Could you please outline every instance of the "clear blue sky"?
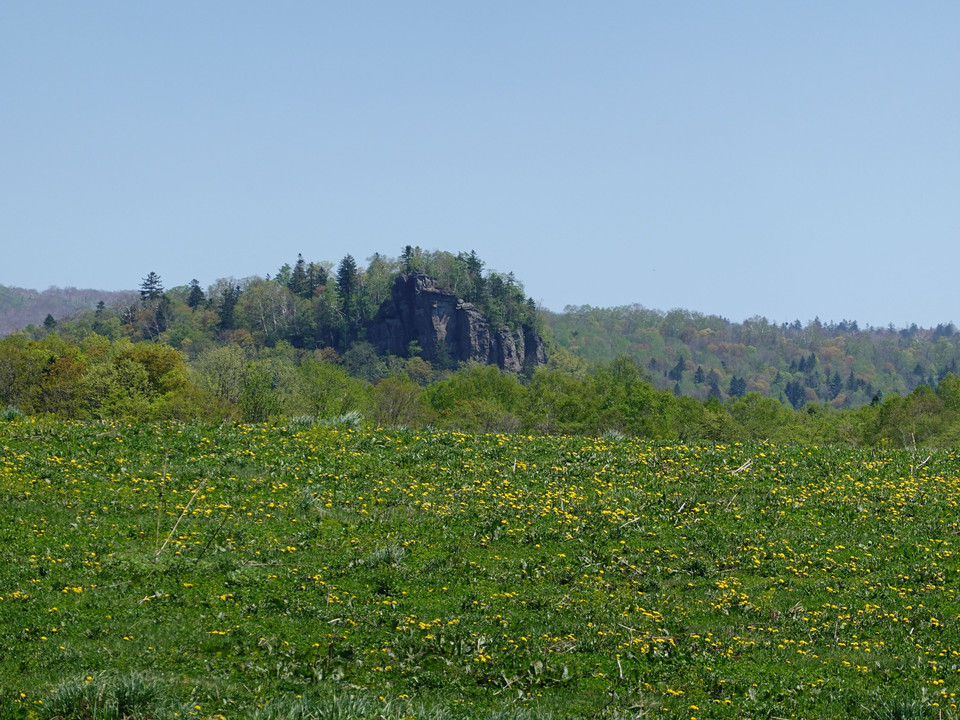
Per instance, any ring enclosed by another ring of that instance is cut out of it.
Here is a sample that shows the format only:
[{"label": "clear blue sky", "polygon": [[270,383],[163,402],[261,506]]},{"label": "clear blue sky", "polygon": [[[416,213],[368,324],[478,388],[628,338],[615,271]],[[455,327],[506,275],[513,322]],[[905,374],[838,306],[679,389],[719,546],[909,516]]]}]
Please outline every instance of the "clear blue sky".
[{"label": "clear blue sky", "polygon": [[775,322],[848,319],[876,325],[958,321],[960,246],[960,3],[954,2],[501,2],[4,2],[0,10],[0,284],[44,289],[50,285],[134,289],[149,271],[158,271],[167,286],[270,273],[298,256],[337,263],[348,252],[361,263],[375,252],[397,257],[405,244],[453,252],[475,250],[491,269],[515,272],[530,296],[554,311],[571,305],[677,307],[740,320],[760,314]]}]

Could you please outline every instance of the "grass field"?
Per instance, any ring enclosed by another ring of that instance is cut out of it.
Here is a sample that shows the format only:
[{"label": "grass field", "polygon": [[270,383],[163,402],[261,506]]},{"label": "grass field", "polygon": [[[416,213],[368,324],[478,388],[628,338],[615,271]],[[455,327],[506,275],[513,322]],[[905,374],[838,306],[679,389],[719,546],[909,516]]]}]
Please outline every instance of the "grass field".
[{"label": "grass field", "polygon": [[0,718],[47,718],[475,718],[956,718],[960,666],[959,457],[953,453],[755,446],[678,447],[620,438],[596,439],[362,430],[301,423],[287,427],[59,423],[38,418],[0,422]]}]

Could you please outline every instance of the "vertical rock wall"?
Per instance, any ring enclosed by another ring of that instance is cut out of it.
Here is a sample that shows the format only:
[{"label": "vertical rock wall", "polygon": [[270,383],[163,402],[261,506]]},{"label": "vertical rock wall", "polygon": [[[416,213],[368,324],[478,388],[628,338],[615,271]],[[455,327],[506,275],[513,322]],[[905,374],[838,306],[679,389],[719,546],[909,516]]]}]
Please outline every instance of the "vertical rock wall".
[{"label": "vertical rock wall", "polygon": [[410,344],[414,341],[421,347],[424,359],[434,363],[473,361],[486,364],[495,364],[506,370],[518,372],[528,364],[543,365],[547,360],[541,338],[532,328],[525,327],[520,331],[492,328],[488,319],[471,304],[461,300],[452,293],[438,289],[432,278],[422,274],[402,274],[396,280],[391,292],[391,298],[382,305],[377,319],[369,331],[369,338],[379,353],[389,353],[404,357],[408,355]]}]

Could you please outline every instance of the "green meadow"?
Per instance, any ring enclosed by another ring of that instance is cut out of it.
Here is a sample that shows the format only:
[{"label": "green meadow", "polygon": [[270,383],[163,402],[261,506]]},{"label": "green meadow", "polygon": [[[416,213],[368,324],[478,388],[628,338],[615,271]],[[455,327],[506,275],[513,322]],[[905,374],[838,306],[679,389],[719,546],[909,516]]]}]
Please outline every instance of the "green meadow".
[{"label": "green meadow", "polygon": [[960,536],[960,458],[955,452],[750,445],[676,446],[614,436],[593,438],[387,430],[302,422],[283,425],[81,423],[16,417],[0,424],[0,718],[57,719],[181,718],[278,720],[288,718],[955,718],[960,677]]}]

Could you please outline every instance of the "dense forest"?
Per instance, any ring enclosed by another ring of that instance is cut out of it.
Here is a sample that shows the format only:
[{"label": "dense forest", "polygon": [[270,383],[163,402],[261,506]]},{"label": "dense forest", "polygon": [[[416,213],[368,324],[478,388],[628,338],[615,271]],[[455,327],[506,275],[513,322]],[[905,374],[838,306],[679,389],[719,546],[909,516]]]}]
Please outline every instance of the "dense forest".
[{"label": "dense forest", "polygon": [[935,329],[859,327],[856,321],[822,323],[818,317],[804,325],[798,320],[778,325],[758,316],[737,324],[720,317],[679,310],[664,312],[634,306],[606,309],[588,307],[566,307],[564,314],[545,313],[545,319],[558,345],[590,363],[608,362],[625,353],[645,367],[656,386],[703,400],[711,396],[723,400],[756,391],[799,410],[809,403],[828,403],[836,409],[856,407],[894,393],[904,396],[923,384],[934,388],[949,373],[957,374],[960,363],[960,333],[952,323],[938,325]]},{"label": "dense forest", "polygon": [[134,302],[138,294],[134,291],[123,291],[117,292],[75,288],[71,287],[62,288],[52,287],[43,291],[0,285],[0,338],[31,325],[40,325],[48,315],[53,318],[68,317],[83,310],[95,308],[100,301],[108,305],[120,305]]},{"label": "dense forest", "polygon": [[363,343],[398,275],[420,273],[431,277],[441,287],[474,306],[496,327],[517,329],[525,324],[536,325],[540,320],[533,302],[524,296],[523,286],[510,274],[483,271],[484,263],[474,253],[454,255],[407,246],[398,260],[375,254],[364,269],[348,254],[335,267],[329,262],[306,262],[301,255],[294,264],[284,264],[272,277],[222,278],[205,290],[196,279],[186,285],[165,289],[162,279],[152,271],[142,280],[137,301],[111,306],[101,301],[94,309],[60,320],[49,314],[40,328],[26,328],[27,335],[52,330],[66,339],[79,340],[94,333],[113,340],[125,337],[135,342],[156,340],[193,356],[210,347],[228,345],[271,347],[284,342],[298,349],[327,349],[342,354]]},{"label": "dense forest", "polygon": [[[108,418],[239,421],[356,422],[465,430],[581,434],[625,434],[684,442],[765,440],[778,442],[916,445],[952,445],[960,436],[960,388],[957,331],[952,324],[932,329],[858,328],[856,322],[775,325],[760,317],[741,323],[679,310],[568,308],[561,315],[538,309],[514,275],[487,271],[475,252],[454,254],[406,246],[398,259],[375,254],[363,268],[348,254],[337,265],[298,258],[269,276],[221,280],[204,289],[198,281],[168,289],[154,272],[143,277],[136,300],[111,306],[101,301],[95,308],[27,327],[0,341],[0,404],[7,418],[43,412],[76,419]],[[549,363],[526,364],[519,373],[476,362],[462,362],[412,341],[401,353],[380,353],[369,339],[398,278],[420,273],[487,318],[492,329],[505,332],[522,328],[542,334]]]}]

